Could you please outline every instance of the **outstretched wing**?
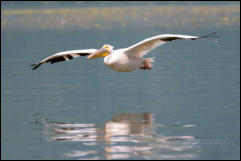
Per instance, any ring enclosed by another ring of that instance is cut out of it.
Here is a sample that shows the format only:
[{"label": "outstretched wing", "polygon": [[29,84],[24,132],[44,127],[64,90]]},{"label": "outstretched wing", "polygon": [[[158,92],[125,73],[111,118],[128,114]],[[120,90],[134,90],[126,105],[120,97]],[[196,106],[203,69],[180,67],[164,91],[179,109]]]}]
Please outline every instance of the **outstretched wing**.
[{"label": "outstretched wing", "polygon": [[58,62],[71,60],[72,59],[80,56],[84,56],[89,55],[97,51],[97,49],[85,49],[83,50],[75,50],[60,52],[57,53],[52,55],[37,63],[32,65],[33,66],[33,70],[37,68],[41,65],[49,62],[52,64]]},{"label": "outstretched wing", "polygon": [[165,34],[156,36],[149,38],[146,39],[142,41],[127,48],[126,47],[125,53],[130,56],[138,56],[142,57],[142,56],[147,54],[148,52],[157,47],[166,43],[174,40],[185,39],[195,40],[198,39],[208,39],[212,37],[216,37],[216,32],[210,34],[202,36],[195,36],[183,35]]}]

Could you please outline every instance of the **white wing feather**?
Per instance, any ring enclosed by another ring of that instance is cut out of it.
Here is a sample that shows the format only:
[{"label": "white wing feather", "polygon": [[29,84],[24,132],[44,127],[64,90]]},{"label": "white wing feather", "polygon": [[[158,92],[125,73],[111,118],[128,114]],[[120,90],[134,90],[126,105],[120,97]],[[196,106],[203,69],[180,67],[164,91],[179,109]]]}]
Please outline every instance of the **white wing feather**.
[{"label": "white wing feather", "polygon": [[48,57],[44,59],[38,63],[31,65],[33,66],[33,70],[39,67],[40,65],[50,62],[51,64],[62,61],[67,61],[80,56],[84,56],[89,55],[97,51],[97,49],[84,49],[82,50],[73,50],[69,51],[59,52]]},{"label": "white wing feather", "polygon": [[148,38],[142,41],[127,48],[126,49],[125,53],[130,56],[138,56],[142,57],[142,56],[147,54],[148,52],[157,47],[166,43],[167,42],[180,39],[189,39],[194,40],[200,38],[202,38],[197,36],[182,35],[166,34],[162,34],[164,35],[153,36],[155,37]]}]

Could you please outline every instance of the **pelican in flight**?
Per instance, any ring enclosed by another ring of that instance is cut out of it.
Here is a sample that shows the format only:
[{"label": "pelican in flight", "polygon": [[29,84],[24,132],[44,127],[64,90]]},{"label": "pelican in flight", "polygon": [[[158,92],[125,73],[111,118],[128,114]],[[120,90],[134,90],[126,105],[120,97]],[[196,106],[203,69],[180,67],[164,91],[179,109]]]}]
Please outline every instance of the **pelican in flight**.
[{"label": "pelican in flight", "polygon": [[41,65],[50,62],[51,64],[63,61],[67,61],[80,56],[87,56],[86,61],[91,59],[100,57],[104,57],[104,64],[109,67],[113,70],[120,72],[129,72],[138,69],[138,68],[144,70],[152,69],[152,62],[154,62],[154,57],[150,58],[143,58],[143,56],[153,49],[168,42],[175,40],[184,39],[194,40],[199,39],[208,39],[215,36],[217,32],[202,36],[179,35],[171,34],[164,34],[148,38],[144,40],[129,47],[115,50],[113,46],[108,44],[107,45],[103,45],[101,49],[97,50],[98,49],[93,49],[73,50],[69,51],[59,52],[48,57],[37,63],[32,65],[33,66],[33,70],[37,68]]}]

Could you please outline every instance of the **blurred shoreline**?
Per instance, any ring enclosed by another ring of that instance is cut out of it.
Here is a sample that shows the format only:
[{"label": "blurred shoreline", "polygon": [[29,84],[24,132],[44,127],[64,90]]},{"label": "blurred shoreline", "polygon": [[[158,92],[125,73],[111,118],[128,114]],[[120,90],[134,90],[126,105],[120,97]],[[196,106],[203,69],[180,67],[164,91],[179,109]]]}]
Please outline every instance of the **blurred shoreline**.
[{"label": "blurred shoreline", "polygon": [[48,29],[61,30],[73,28],[88,29],[108,29],[116,27],[124,28],[127,27],[141,27],[148,28],[152,27],[171,28],[183,28],[198,29],[207,25],[214,27],[228,27],[235,26],[240,27],[240,5],[188,5],[190,6],[178,5],[153,6],[148,6],[117,7],[98,7],[76,8],[54,8],[32,9],[3,9],[1,12],[1,28],[4,29],[9,27],[13,28],[32,29]]}]

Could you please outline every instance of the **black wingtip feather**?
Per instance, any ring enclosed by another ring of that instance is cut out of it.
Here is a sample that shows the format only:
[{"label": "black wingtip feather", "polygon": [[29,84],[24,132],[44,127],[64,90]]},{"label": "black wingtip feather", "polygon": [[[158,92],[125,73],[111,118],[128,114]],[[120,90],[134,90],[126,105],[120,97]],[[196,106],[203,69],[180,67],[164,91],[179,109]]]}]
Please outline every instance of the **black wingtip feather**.
[{"label": "black wingtip feather", "polygon": [[31,64],[30,66],[34,67],[31,69],[34,70],[38,68],[42,63],[37,63],[35,64]]},{"label": "black wingtip feather", "polygon": [[206,39],[216,37],[218,37],[217,33],[219,32],[214,32],[206,35],[200,36],[197,38]]}]

